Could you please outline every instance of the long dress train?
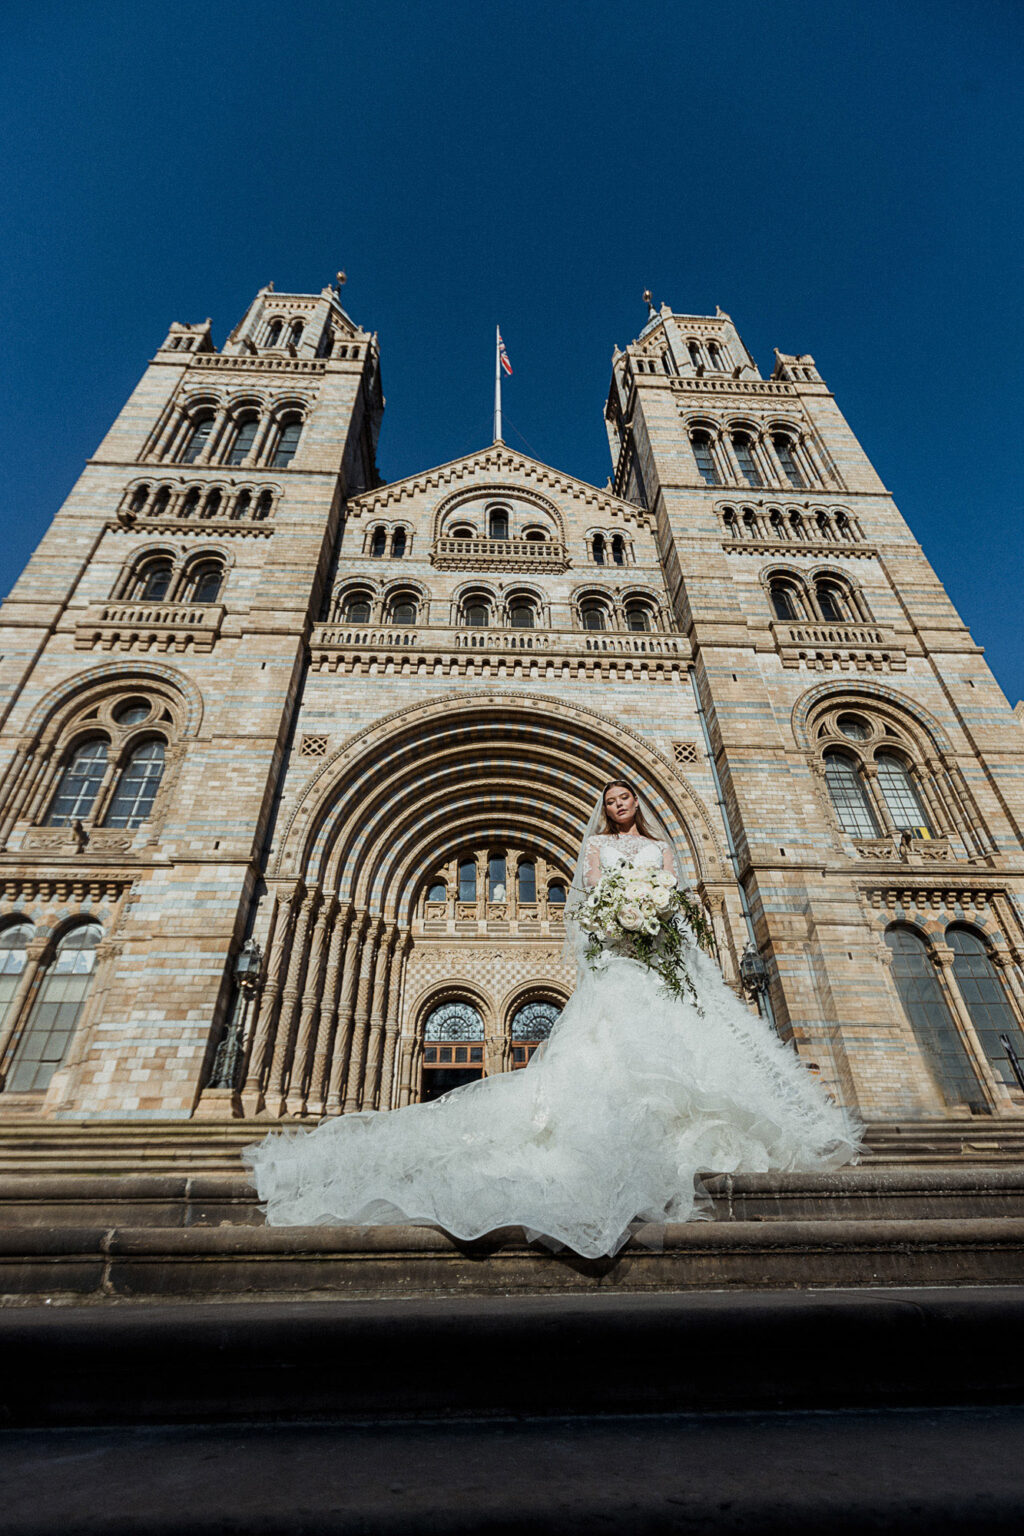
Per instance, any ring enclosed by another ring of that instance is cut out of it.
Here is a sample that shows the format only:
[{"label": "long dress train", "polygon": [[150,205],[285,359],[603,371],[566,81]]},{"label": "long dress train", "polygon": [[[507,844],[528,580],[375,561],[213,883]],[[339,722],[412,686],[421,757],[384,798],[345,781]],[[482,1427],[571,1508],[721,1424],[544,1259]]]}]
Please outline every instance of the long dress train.
[{"label": "long dress train", "polygon": [[[271,1225],[432,1223],[461,1239],[473,1239],[501,1227],[518,1226],[591,1258],[615,1253],[635,1222],[684,1222],[701,1213],[700,1172],[814,1171],[839,1167],[856,1157],[860,1129],[856,1119],[831,1101],[796,1056],[727,986],[714,960],[693,947],[687,961],[702,1007],[672,995],[651,969],[611,952],[600,969],[581,966],[578,985],[545,1043],[526,1068],[475,1080],[431,1102],[331,1118],[309,1133],[275,1134],[244,1150]],[[653,846],[648,844],[632,862],[651,863]]]}]

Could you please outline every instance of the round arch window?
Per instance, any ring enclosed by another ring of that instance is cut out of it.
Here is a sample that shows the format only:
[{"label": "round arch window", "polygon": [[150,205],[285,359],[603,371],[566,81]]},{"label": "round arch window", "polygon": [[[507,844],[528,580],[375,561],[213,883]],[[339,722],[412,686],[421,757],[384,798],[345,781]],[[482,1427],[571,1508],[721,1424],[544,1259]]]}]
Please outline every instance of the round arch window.
[{"label": "round arch window", "polygon": [[519,1008],[513,1016],[510,1029],[512,1043],[511,1052],[513,1069],[525,1067],[539,1046],[548,1038],[561,1010],[556,1004],[546,1000],[532,1000]]},{"label": "round arch window", "polygon": [[860,741],[867,740],[871,733],[869,723],[860,717],[852,714],[844,714],[839,716],[836,723],[840,732],[850,740]]},{"label": "round arch window", "polygon": [[148,701],[143,699],[131,699],[118,707],[113,717],[117,724],[123,727],[130,727],[140,724],[148,718],[151,711],[151,707]]}]

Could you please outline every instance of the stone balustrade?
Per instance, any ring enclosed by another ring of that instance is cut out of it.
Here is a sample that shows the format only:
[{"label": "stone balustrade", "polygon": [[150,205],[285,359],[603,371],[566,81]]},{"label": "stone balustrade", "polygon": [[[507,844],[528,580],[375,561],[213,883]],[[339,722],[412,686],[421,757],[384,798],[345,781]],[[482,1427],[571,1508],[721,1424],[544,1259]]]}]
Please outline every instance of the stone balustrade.
[{"label": "stone balustrade", "polygon": [[449,538],[437,539],[431,552],[431,562],[437,569],[513,570],[523,572],[548,572],[565,571],[569,564],[566,548],[561,542],[550,540],[467,538]]}]

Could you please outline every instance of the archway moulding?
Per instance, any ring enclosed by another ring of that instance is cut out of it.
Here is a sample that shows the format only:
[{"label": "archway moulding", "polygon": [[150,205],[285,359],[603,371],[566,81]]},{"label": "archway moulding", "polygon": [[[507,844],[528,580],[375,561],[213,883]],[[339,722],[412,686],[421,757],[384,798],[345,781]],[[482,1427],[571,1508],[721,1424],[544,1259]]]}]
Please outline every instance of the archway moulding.
[{"label": "archway moulding", "polygon": [[405,1011],[407,1019],[413,1022],[416,1033],[421,1037],[426,1020],[433,1008],[449,1000],[467,1000],[480,1014],[486,1031],[489,1022],[493,1024],[495,1016],[493,1001],[476,982],[455,975],[442,980],[425,983]]},{"label": "archway moulding", "polygon": [[811,750],[812,744],[807,731],[807,721],[812,711],[832,698],[860,696],[867,705],[873,698],[881,704],[886,704],[908,715],[929,734],[939,750],[952,753],[955,749],[948,734],[937,718],[920,703],[897,690],[882,684],[851,679],[820,684],[808,690],[796,701],[791,716],[794,735],[799,746],[806,751]]},{"label": "archway moulding", "polygon": [[203,714],[203,700],[199,689],[191,679],[176,669],[156,663],[112,663],[76,673],[56,685],[35,704],[24,725],[22,734],[33,736],[39,733],[58,711],[77,697],[93,688],[120,680],[130,686],[143,687],[147,680],[173,687],[185,700],[187,707],[181,735],[185,737],[193,737],[198,734]]},{"label": "archway moulding", "polygon": [[[723,849],[709,811],[692,787],[656,747],[608,716],[541,694],[505,694],[490,689],[467,693],[452,693],[395,711],[352,736],[324,761],[304,787],[284,828],[271,872],[273,876],[306,876],[315,844],[329,841],[328,823],[333,811],[343,803],[348,779],[382,761],[403,743],[412,749],[417,732],[441,722],[453,726],[493,715],[500,726],[525,718],[549,725],[554,720],[565,726],[580,745],[588,742],[603,749],[606,758],[621,753],[621,763],[610,771],[632,772],[658,790],[683,830],[688,831],[697,879],[712,882],[724,879],[726,866]],[[606,769],[589,753],[582,777],[591,777],[594,768]]]},{"label": "archway moulding", "polygon": [[446,518],[464,504],[480,501],[501,501],[505,499],[528,504],[532,509],[551,518],[557,528],[559,539],[565,541],[564,518],[553,501],[531,489],[505,482],[482,482],[478,484],[462,488],[444,497],[435,510],[433,517],[433,539],[440,537],[442,524]]}]

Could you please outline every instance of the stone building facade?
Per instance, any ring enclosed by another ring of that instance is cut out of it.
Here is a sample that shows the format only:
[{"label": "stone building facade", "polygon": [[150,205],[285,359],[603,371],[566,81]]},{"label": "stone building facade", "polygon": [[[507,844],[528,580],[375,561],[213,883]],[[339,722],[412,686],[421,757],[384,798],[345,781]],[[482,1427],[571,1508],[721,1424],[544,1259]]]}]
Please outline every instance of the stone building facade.
[{"label": "stone building facade", "polygon": [[563,954],[563,902],[583,827],[602,782],[623,775],[640,784],[678,840],[732,984],[752,975],[759,1005],[834,1094],[872,1119],[1020,1114],[1024,1039],[1022,731],[976,646],[808,355],[782,355],[764,379],[729,318],[651,310],[638,340],[614,355],[606,415],[614,474],[601,490],[494,442],[480,453],[383,485],[374,460],[383,404],[377,339],[350,320],[336,293],[284,295],[265,288],[219,351],[208,323],[173,327],[3,606],[0,765],[0,1115],[122,1119],[265,1114],[307,1117],[404,1104],[471,1075],[525,1065],[572,985]]}]

